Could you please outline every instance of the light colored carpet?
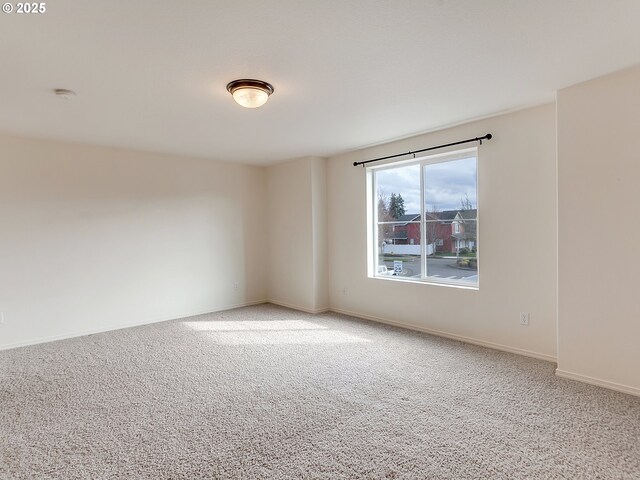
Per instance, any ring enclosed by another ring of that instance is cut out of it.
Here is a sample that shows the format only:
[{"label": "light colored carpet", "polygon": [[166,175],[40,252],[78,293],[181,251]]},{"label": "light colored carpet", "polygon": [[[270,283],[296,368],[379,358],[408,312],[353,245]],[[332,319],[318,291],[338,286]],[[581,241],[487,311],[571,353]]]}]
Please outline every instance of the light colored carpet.
[{"label": "light colored carpet", "polygon": [[471,479],[640,478],[640,398],[556,377],[550,363],[333,314],[314,316],[270,305],[263,305],[0,352],[0,477],[4,479],[147,478],[169,479],[214,478],[394,478]]}]

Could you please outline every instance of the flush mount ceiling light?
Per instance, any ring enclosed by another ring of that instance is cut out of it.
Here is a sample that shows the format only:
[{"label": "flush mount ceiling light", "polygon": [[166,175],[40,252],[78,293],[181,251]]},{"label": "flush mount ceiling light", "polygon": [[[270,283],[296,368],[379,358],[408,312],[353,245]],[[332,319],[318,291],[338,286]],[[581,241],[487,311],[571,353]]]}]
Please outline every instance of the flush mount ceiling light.
[{"label": "flush mount ceiling light", "polygon": [[239,80],[235,80],[229,83],[226,88],[232,95],[235,101],[240,105],[246,108],[256,108],[261,106],[266,103],[269,97],[274,91],[273,86],[263,81],[251,79],[241,79]]}]

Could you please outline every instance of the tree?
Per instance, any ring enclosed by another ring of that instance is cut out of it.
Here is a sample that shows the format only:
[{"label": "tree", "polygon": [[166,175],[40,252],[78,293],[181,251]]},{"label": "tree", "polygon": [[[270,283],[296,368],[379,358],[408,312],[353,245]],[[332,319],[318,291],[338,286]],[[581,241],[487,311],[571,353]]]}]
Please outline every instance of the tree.
[{"label": "tree", "polygon": [[[392,222],[398,219],[405,214],[404,200],[400,194],[392,193],[389,197],[386,192],[379,188],[378,193],[378,202],[377,206],[378,210],[378,222]],[[383,241],[392,238],[392,234],[394,231],[394,226],[388,223],[384,223],[378,227],[378,236],[381,247]]]},{"label": "tree", "polygon": [[[389,198],[385,191],[381,189],[378,189],[378,222],[388,222],[393,220],[389,213]],[[389,224],[383,224],[378,226],[378,237],[379,247],[382,247],[383,242],[392,236],[393,226]]]},{"label": "tree", "polygon": [[466,193],[464,198],[461,198],[461,210],[463,211],[467,211],[475,209],[469,197]]},{"label": "tree", "polygon": [[440,212],[435,204],[431,209],[425,211],[425,229],[426,229],[425,233],[426,241],[427,245],[433,245],[433,252],[436,253],[438,234],[439,230],[439,226],[441,222],[439,214]]},{"label": "tree", "polygon": [[473,241],[477,248],[477,213],[473,204],[470,200],[467,193],[464,198],[461,198],[461,202],[460,213],[462,217],[464,225],[464,230],[467,235],[468,239]]},{"label": "tree", "polygon": [[394,219],[398,219],[405,214],[404,200],[400,194],[392,193],[389,202],[388,211],[390,216]]},{"label": "tree", "polygon": [[384,221],[388,221],[389,215],[389,209],[388,207],[389,203],[389,199],[387,194],[382,189],[378,189],[378,222]]}]

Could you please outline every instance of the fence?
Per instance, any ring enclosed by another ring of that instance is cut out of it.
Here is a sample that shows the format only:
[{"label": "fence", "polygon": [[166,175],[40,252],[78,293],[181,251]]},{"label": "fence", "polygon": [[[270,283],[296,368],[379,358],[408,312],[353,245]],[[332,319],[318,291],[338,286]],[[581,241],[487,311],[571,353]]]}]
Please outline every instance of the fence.
[{"label": "fence", "polygon": [[[420,255],[421,251],[421,245],[399,245],[385,244],[382,249],[383,254],[410,255]],[[426,247],[426,254],[430,255],[434,253],[434,248],[433,244],[428,244]]]}]

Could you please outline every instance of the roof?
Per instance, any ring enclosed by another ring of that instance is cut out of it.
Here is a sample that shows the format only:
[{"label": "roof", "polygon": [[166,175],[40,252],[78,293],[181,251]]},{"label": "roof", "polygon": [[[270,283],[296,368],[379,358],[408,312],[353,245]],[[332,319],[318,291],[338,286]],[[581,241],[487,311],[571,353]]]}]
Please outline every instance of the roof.
[{"label": "roof", "polygon": [[437,216],[440,220],[445,221],[451,221],[455,218],[458,213],[458,210],[444,210],[446,211],[436,212],[431,212],[433,216],[434,215]]},{"label": "roof", "polygon": [[477,209],[472,209],[468,210],[463,210],[459,211],[460,214],[463,219],[467,220],[471,219],[475,220],[477,217]]},{"label": "roof", "polygon": [[413,213],[411,214],[406,214],[401,216],[395,220],[395,221],[407,223],[413,221],[419,221],[420,219],[420,214],[418,213]]},{"label": "roof", "polygon": [[[436,218],[446,223],[451,223],[456,217],[458,213],[463,220],[468,219],[466,220],[476,219],[477,215],[477,209],[471,209],[469,210],[446,210],[438,212],[426,212],[427,216],[431,218]],[[417,213],[409,213],[401,216],[393,221],[405,225],[413,221],[420,221],[421,215]]]},{"label": "roof", "polygon": [[473,209],[467,210],[457,209],[459,210],[446,210],[439,212],[429,212],[431,216],[436,216],[442,221],[446,223],[451,223],[459,214],[462,219],[476,219],[477,215],[477,209]]},{"label": "roof", "polygon": [[396,231],[392,232],[389,232],[386,236],[385,234],[385,239],[394,240],[404,240],[408,239],[407,232],[405,231]]}]

